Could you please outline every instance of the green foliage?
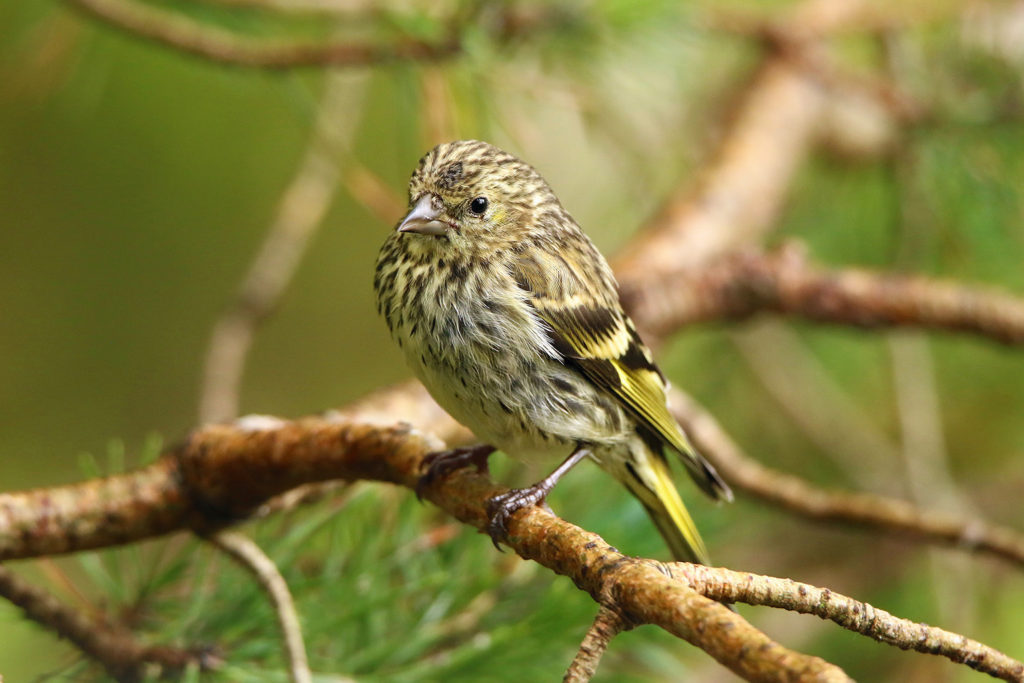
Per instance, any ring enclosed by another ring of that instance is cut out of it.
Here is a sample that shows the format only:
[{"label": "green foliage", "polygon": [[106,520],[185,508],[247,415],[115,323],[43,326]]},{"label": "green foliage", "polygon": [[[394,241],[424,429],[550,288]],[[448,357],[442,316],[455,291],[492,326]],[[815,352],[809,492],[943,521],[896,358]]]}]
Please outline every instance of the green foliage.
[{"label": "green foliage", "polygon": [[[357,485],[318,504],[250,525],[246,528],[280,566],[294,594],[300,614],[313,671],[345,674],[361,680],[459,680],[493,669],[496,680],[556,677],[593,615],[592,602],[565,581],[508,556],[498,556],[487,539],[424,509],[411,495],[376,485]],[[133,627],[148,641],[185,646],[208,645],[227,659],[227,666],[201,680],[260,681],[286,679],[275,618],[264,595],[247,573],[210,547],[194,540],[160,543],[83,555],[79,560],[89,582],[108,600],[108,613],[131,616]],[[520,646],[525,639],[548,644],[523,661]]]}]

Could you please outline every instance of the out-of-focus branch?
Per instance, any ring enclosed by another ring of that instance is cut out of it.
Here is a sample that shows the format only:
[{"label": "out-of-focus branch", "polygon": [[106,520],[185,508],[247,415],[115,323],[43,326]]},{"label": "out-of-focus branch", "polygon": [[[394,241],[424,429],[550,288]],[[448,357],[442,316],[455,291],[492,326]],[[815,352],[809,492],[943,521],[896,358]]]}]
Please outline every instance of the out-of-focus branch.
[{"label": "out-of-focus branch", "polygon": [[393,224],[406,207],[406,200],[378,176],[364,166],[351,159],[344,170],[343,183],[350,196],[384,224],[389,225]]},{"label": "out-of-focus branch", "polygon": [[195,665],[205,669],[215,669],[220,662],[213,652],[197,649],[191,650],[162,646],[150,646],[140,643],[130,630],[94,619],[56,599],[45,591],[33,586],[5,567],[0,566],[0,595],[22,609],[27,617],[51,629],[74,644],[103,667],[110,676],[120,681],[140,681],[146,672],[153,674],[181,672],[186,666]]},{"label": "out-of-focus branch", "polygon": [[835,379],[798,333],[779,320],[765,320],[732,332],[730,338],[752,374],[790,422],[816,447],[820,454],[840,468],[846,480],[857,490],[869,490],[888,495],[899,494],[905,490],[900,480],[891,475],[892,462],[899,462],[900,450],[890,436],[855,399]]},{"label": "out-of-focus branch", "polygon": [[273,222],[258,254],[252,263],[232,303],[214,326],[206,355],[203,382],[199,403],[200,423],[221,421],[237,417],[240,389],[246,359],[258,324],[274,310],[331,203],[339,181],[339,168],[335,153],[354,127],[354,117],[346,115],[360,95],[358,86],[348,74],[335,73],[328,76],[311,140],[298,170],[282,197]]},{"label": "out-of-focus branch", "polygon": [[781,17],[776,14],[730,8],[716,8],[702,17],[702,23],[712,29],[748,36],[759,36],[773,42],[778,40],[803,41],[841,35],[875,33],[922,26],[948,19],[965,11],[971,3],[960,0],[939,0],[927,2],[909,2],[896,4],[871,2],[864,0],[813,0],[796,5]]},{"label": "out-of-focus branch", "polygon": [[252,575],[271,601],[283,636],[284,649],[292,683],[311,683],[312,679],[298,615],[292,596],[284,579],[273,562],[254,541],[240,533],[228,530],[221,530],[207,536],[206,540],[229,556]]},{"label": "out-of-focus branch", "polygon": [[465,3],[465,10],[449,20],[441,37],[430,41],[411,38],[396,39],[388,43],[357,42],[347,39],[328,39],[318,42],[257,39],[201,23],[176,12],[134,0],[65,0],[73,7],[129,35],[217,63],[243,67],[269,69],[288,69],[300,67],[359,67],[401,62],[434,62],[453,58],[463,53],[461,31],[471,23],[481,23],[496,43],[505,44],[565,23],[567,14],[562,10],[507,6],[481,17],[486,2]]},{"label": "out-of-focus branch", "polygon": [[[836,31],[874,31],[935,21],[965,9],[963,0],[895,6],[862,0],[808,0],[795,5],[780,21],[759,23],[758,29],[773,45],[743,93],[696,183],[687,182],[661,206],[613,264],[620,281],[630,281],[636,288],[657,289],[643,286],[648,277],[655,281],[705,267],[723,254],[756,245],[776,225],[795,173],[817,142],[836,110],[836,94],[848,97],[851,83],[856,81],[857,97],[891,112],[894,125],[921,114],[919,108],[891,85],[872,78],[854,78],[833,63],[823,48],[823,40]],[[881,135],[887,141],[895,134],[887,131]],[[706,17],[721,16],[720,11],[712,11]]]},{"label": "out-of-focus branch", "polygon": [[901,500],[864,493],[850,493],[824,490],[800,478],[767,468],[747,456],[709,413],[682,392],[673,390],[670,400],[674,413],[700,450],[715,464],[719,471],[731,485],[763,500],[803,516],[819,520],[874,527],[880,530],[932,542],[939,542],[977,552],[986,552],[1024,567],[1024,534],[981,520],[961,517],[938,511],[927,511]]},{"label": "out-of-focus branch", "polygon": [[896,617],[888,612],[832,591],[787,579],[752,575],[721,568],[712,568],[685,563],[675,563],[668,566],[673,577],[684,577],[702,594],[724,602],[736,602],[777,607],[830,620],[845,628],[901,649],[939,655],[995,677],[1009,681],[1024,681],[1024,664],[982,643],[942,629]]},{"label": "out-of-focus branch", "polygon": [[373,0],[197,0],[226,7],[262,10],[291,14],[304,14],[351,17],[370,16],[378,6]]},{"label": "out-of-focus branch", "polygon": [[389,45],[357,43],[351,41],[322,43],[269,41],[249,38],[215,27],[205,25],[168,10],[130,0],[66,0],[74,7],[129,35],[174,48],[179,51],[219,63],[239,66],[276,69],[310,66],[363,66],[402,61],[429,61],[450,58],[462,50],[458,39],[450,35],[435,43],[409,39],[396,41]]},{"label": "out-of-focus branch", "polygon": [[701,270],[662,275],[660,279],[627,279],[620,282],[625,306],[644,331],[658,338],[683,326],[697,322],[739,320],[764,312],[778,313],[815,321],[873,329],[883,327],[910,327],[976,334],[1004,344],[1024,344],[1024,299],[997,290],[922,277],[874,272],[851,268],[828,270],[809,265],[801,248],[788,247],[774,252],[741,251],[727,255]]},{"label": "out-of-focus branch", "polygon": [[784,58],[773,56],[764,63],[753,79],[729,127],[723,134],[722,141],[694,188],[688,186],[666,202],[616,260],[615,271],[620,280],[640,284],[666,275],[693,270],[731,250],[756,243],[775,223],[795,171],[811,147],[827,95],[813,76]]}]

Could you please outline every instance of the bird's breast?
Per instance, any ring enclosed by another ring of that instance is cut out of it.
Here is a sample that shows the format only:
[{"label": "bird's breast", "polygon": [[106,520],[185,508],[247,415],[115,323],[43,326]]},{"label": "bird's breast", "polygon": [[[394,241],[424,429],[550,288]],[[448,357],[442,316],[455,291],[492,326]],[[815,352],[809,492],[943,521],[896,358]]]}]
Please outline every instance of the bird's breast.
[{"label": "bird's breast", "polygon": [[378,275],[377,291],[379,307],[413,371],[435,399],[451,415],[474,432],[478,438],[524,460],[548,459],[555,451],[565,457],[574,442],[616,439],[629,429],[619,407],[574,370],[564,365],[551,343],[546,326],[509,274],[498,266],[463,268],[447,263],[407,264]]}]

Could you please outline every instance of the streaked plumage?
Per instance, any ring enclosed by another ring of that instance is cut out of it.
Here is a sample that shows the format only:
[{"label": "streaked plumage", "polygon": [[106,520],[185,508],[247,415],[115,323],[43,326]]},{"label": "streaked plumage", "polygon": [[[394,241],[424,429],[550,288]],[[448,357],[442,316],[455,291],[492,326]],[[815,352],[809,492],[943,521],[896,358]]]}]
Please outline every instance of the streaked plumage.
[{"label": "streaked plumage", "polygon": [[[671,480],[664,450],[676,452],[697,484],[713,498],[732,498],[728,488],[706,461],[696,453],[666,407],[666,382],[618,301],[617,287],[608,264],[533,167],[484,142],[461,141],[438,146],[422,158],[409,183],[411,212],[388,238],[378,256],[375,285],[379,310],[415,373],[442,407],[484,441],[513,456],[554,465],[575,451],[584,452],[626,486],[644,505],[677,559],[707,562],[706,550]],[[501,533],[504,517],[518,506],[544,498],[545,490],[496,502],[498,516],[491,531]]]}]

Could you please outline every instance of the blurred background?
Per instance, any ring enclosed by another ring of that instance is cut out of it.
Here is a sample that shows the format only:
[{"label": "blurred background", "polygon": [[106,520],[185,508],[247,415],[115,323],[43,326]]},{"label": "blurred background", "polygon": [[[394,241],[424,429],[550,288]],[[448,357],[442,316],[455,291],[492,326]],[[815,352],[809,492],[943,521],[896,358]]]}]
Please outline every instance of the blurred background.
[{"label": "blurred background", "polygon": [[[49,486],[136,466],[198,425],[205,356],[213,330],[282,210],[304,212],[315,231],[281,300],[256,335],[241,384],[240,411],[293,417],[323,411],[409,376],[374,309],[372,271],[377,248],[404,208],[407,177],[424,151],[449,138],[485,138],[535,165],[603,251],[611,256],[669,196],[695,183],[767,50],[755,26],[791,20],[794,3],[583,0],[570,3],[415,2],[227,0],[143,4],[119,0],[111,6],[156,8],[202,28],[263,41],[441,42],[456,18],[462,52],[451,59],[345,68],[268,69],[218,63],[129,35],[82,9],[90,2],[4,2],[0,9],[0,491]],[[892,20],[845,28],[824,43],[832,59],[869,91],[898,93],[891,108],[837,96],[831,126],[797,173],[768,245],[801,239],[817,262],[921,273],[1024,293],[1024,3],[1019,2],[891,3]],[[861,331],[764,317],[748,323],[692,326],[658,352],[664,371],[711,410],[745,449],[763,463],[832,487],[882,493],[1024,529],[1024,364],[1020,350],[965,336]],[[566,580],[505,554],[404,491],[362,483],[318,504],[246,527],[278,561],[298,599],[314,671],[338,674],[330,680],[551,680],[560,676],[594,615],[594,604]],[[1008,563],[865,531],[811,523],[748,499],[716,509],[683,484],[716,564],[823,585],[905,617],[960,632],[1021,658],[1024,654],[1024,576]],[[151,642],[217,645],[230,663],[208,680],[285,680],[272,614],[239,570],[187,538],[13,567],[81,608],[122,620]],[[787,646],[826,657],[860,680],[968,681],[981,676],[946,661],[887,648],[810,617],[742,607],[740,612]],[[668,557],[640,506],[595,468],[579,468],[550,499],[555,510],[631,554]],[[650,626],[616,638],[598,673],[598,680],[734,680],[710,658]],[[0,672],[6,681],[103,678],[68,646],[0,602]],[[497,457],[496,476],[522,484],[534,475]]]}]

